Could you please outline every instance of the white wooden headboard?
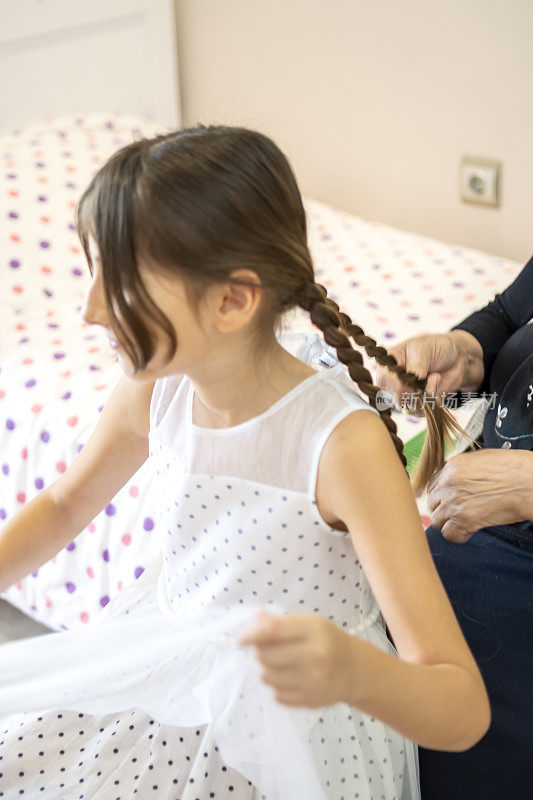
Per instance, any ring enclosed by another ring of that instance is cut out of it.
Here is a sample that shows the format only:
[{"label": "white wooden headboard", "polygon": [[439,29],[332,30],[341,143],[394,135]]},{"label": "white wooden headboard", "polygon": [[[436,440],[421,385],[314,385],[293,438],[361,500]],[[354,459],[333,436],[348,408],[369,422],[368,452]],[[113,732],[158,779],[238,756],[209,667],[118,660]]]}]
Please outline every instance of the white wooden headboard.
[{"label": "white wooden headboard", "polygon": [[177,47],[174,0],[0,0],[0,133],[6,133],[22,125],[44,122],[48,118],[77,113],[102,112],[130,113],[151,117],[167,126],[181,125]]}]

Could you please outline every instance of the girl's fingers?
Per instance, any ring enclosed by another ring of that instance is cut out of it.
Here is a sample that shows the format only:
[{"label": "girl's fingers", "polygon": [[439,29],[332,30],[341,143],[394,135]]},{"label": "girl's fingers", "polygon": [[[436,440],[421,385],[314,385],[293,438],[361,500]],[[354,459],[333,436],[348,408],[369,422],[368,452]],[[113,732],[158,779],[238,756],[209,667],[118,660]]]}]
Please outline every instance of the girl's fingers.
[{"label": "girl's fingers", "polygon": [[258,649],[258,658],[261,663],[268,667],[277,668],[289,667],[294,664],[301,663],[304,661],[305,657],[304,649],[301,642],[285,642],[274,644],[265,644]]},{"label": "girl's fingers", "polygon": [[280,617],[271,617],[255,624],[255,625],[241,633],[237,639],[238,643],[245,645],[252,644],[261,645],[271,643],[275,643],[302,640],[307,637],[307,626],[304,614],[296,614]]},{"label": "girl's fingers", "polygon": [[293,669],[265,669],[261,674],[261,680],[276,689],[284,690],[296,690],[302,687],[302,669],[291,668]]},{"label": "girl's fingers", "polygon": [[292,706],[300,706],[305,705],[302,697],[301,690],[278,690],[275,695],[275,699],[279,702],[285,705]]}]

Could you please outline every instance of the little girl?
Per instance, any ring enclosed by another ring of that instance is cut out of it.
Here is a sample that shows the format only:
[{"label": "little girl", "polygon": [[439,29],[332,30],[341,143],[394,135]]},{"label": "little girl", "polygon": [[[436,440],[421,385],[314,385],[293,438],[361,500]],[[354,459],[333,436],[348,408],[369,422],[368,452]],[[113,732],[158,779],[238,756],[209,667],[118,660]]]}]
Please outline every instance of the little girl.
[{"label": "little girl", "polygon": [[[56,524],[66,545],[150,457],[161,555],[85,628],[3,644],[0,650],[0,797],[54,800],[129,800],[133,797],[178,800],[234,797],[239,800],[416,800],[419,796],[415,741],[429,748],[458,751],[471,747],[486,733],[490,714],[483,682],[433,566],[390,412],[376,410],[376,388],[349,336],[384,363],[395,363],[315,284],[302,201],[289,161],[267,136],[244,128],[200,125],[126,145],[99,170],[78,204],[78,230],[93,278],[83,315],[86,322],[105,326],[124,372],[84,449],[52,488],[36,522],[37,497],[0,530],[0,583],[18,579],[31,560],[29,529],[47,532]],[[336,366],[318,371],[290,353],[278,341],[283,313],[297,305],[306,310],[340,360]],[[424,384],[398,366],[398,374],[419,390]],[[431,443],[443,434],[443,419],[437,416]],[[385,621],[397,649],[386,638]]]}]

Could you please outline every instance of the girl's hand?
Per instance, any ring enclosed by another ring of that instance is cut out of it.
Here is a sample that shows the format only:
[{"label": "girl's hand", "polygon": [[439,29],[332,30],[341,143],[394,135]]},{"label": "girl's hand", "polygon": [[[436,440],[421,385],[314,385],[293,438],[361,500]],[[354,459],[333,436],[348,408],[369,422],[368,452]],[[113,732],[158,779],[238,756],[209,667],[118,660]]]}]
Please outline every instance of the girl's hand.
[{"label": "girl's hand", "polygon": [[350,687],[357,679],[354,663],[354,651],[358,640],[321,615],[309,613],[294,613],[279,617],[269,614],[266,609],[260,609],[257,624],[239,636],[238,643],[245,645],[255,644],[257,656],[264,668],[260,678],[267,684],[275,688],[275,699],[286,705],[295,706],[319,707],[345,701],[350,694]]},{"label": "girl's hand", "polygon": [[432,524],[439,529],[447,540],[462,543],[466,541],[478,530],[484,527],[511,523],[531,518],[531,501],[533,482],[533,455],[530,451],[518,450],[504,450],[487,448],[454,456],[433,476],[428,485],[428,503]]}]

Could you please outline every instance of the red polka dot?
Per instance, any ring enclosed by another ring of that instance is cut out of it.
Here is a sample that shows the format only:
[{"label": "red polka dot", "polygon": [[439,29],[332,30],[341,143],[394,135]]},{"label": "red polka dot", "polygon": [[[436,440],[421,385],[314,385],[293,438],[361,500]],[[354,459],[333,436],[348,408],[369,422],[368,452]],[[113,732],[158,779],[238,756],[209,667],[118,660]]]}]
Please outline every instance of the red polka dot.
[{"label": "red polka dot", "polygon": [[131,486],[129,489],[129,493],[131,497],[135,497],[134,498],[138,496],[139,491],[137,486]]},{"label": "red polka dot", "polygon": [[5,391],[2,389],[0,389],[0,399],[3,399],[5,396]]},{"label": "red polka dot", "polygon": [[12,287],[12,291],[15,293],[20,294],[24,292],[24,288],[23,287],[19,285],[14,285],[16,286]]},{"label": "red polka dot", "polygon": [[61,461],[56,464],[56,469],[59,473],[63,473],[65,472],[67,468],[65,463],[62,461]]},{"label": "red polka dot", "polygon": [[25,365],[30,365],[34,363],[34,359],[30,357],[29,357],[22,359],[22,364]]},{"label": "red polka dot", "polygon": [[16,496],[17,502],[24,504],[26,501],[26,494],[23,492],[19,492]]},{"label": "red polka dot", "polygon": [[89,614],[85,611],[80,614],[80,618],[82,622],[86,624],[87,623],[89,622]]},{"label": "red polka dot", "polygon": [[127,546],[129,546],[131,544],[131,540],[132,540],[131,534],[127,533],[125,533],[122,537],[122,542]]},{"label": "red polka dot", "polygon": [[86,571],[87,571],[87,573],[90,578],[94,578],[94,572],[93,568],[89,566]]},{"label": "red polka dot", "polygon": [[420,515],[420,517],[422,524],[425,527],[429,527],[427,526],[431,525],[431,519],[429,516],[425,515]]},{"label": "red polka dot", "polygon": [[45,605],[48,609],[49,608],[53,605],[51,599],[47,596],[45,596]]},{"label": "red polka dot", "polygon": [[28,456],[28,452],[27,448],[23,448],[21,452],[21,458],[24,460],[26,460]]},{"label": "red polka dot", "polygon": [[92,534],[96,529],[96,525],[92,522],[88,524],[87,528]]},{"label": "red polka dot", "polygon": [[42,406],[38,404],[36,404],[32,406],[31,410],[32,412],[37,414],[41,412],[42,408]]}]

